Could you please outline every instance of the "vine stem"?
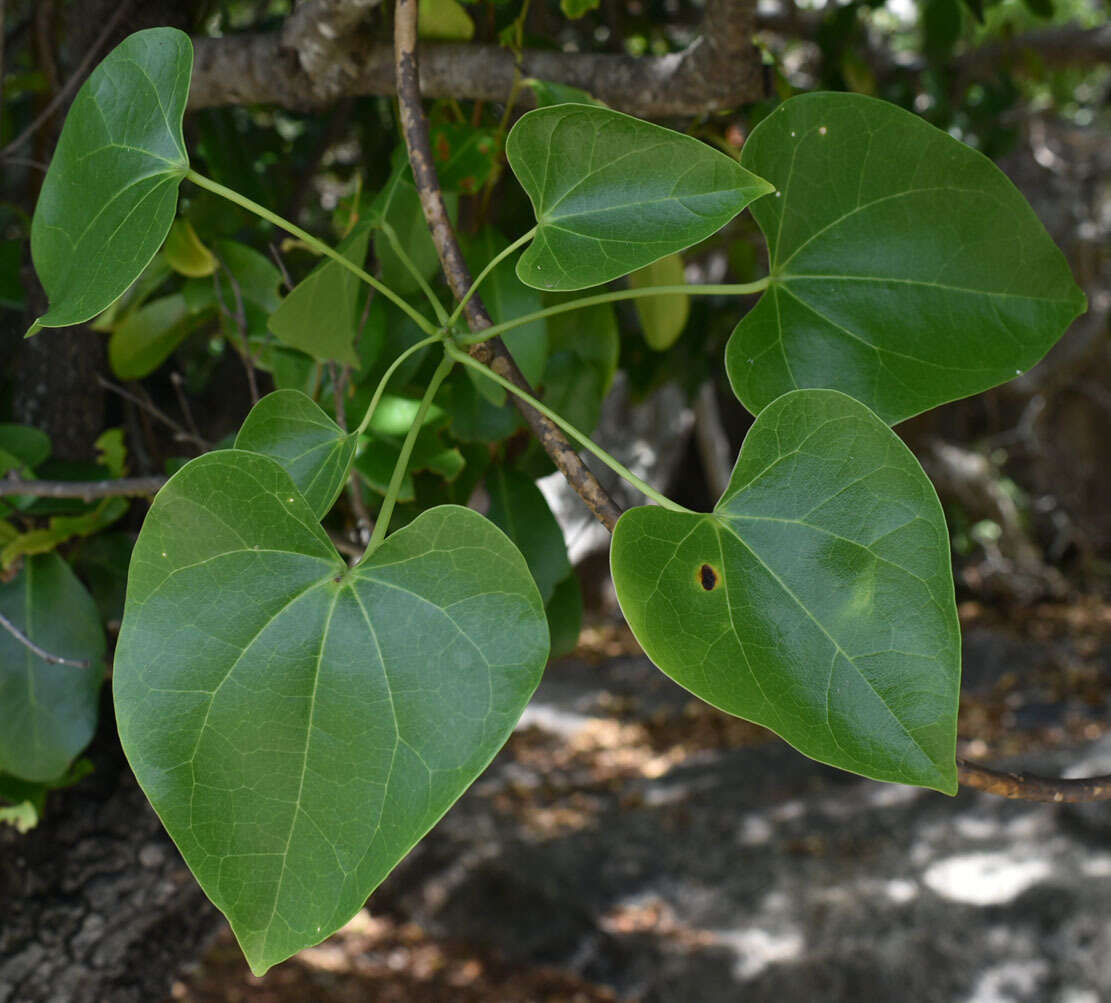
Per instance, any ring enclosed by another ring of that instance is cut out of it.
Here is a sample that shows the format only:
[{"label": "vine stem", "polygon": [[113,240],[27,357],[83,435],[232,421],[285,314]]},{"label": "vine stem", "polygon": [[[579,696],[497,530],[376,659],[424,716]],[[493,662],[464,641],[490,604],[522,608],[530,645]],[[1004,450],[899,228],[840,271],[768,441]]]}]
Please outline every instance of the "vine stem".
[{"label": "vine stem", "polygon": [[234,190],[216,182],[190,169],[185,177],[195,184],[239,206],[297,237],[318,253],[330,258],[389,299],[404,312],[428,335],[435,333],[436,329],[428,319],[387,286],[325,243],[291,222]]},{"label": "vine stem", "polygon": [[662,507],[672,511],[690,514],[691,510],[687,509],[663,495],[634,474],[586,435],[538,400],[495,372],[475,360],[464,351],[447,341],[445,348],[449,356],[493,381],[520,398],[557,425],[569,436],[580,444],[636,489]]},{"label": "vine stem", "polygon": [[429,382],[411,426],[404,441],[390,480],[385,498],[378,514],[374,529],[364,554],[356,566],[363,564],[381,544],[385,537],[400,488],[415,442],[436,392],[455,364],[455,359],[448,349]]},{"label": "vine stem", "polygon": [[380,380],[365,414],[362,420],[353,434],[356,437],[364,433],[370,422],[391,377],[405,360],[418,351],[443,340],[443,335],[438,333],[414,344],[400,354],[387,369]]},{"label": "vine stem", "polygon": [[[462,300],[471,288],[472,281],[445,207],[432,153],[427,120],[423,111],[420,83],[417,19],[417,0],[396,0],[394,21],[395,69],[400,117],[416,188],[445,276],[456,299]],[[611,531],[622,511],[583,461],[559,426],[520,399],[515,397],[514,402],[544,450],[597,519]],[[471,356],[527,392],[532,390],[503,342],[497,337],[470,348]],[[473,293],[463,309],[470,331],[481,331],[493,325],[479,295]]]},{"label": "vine stem", "polygon": [[450,328],[456,323],[469,302],[483,282],[499,263],[532,239],[536,234],[538,227],[534,227],[495,256],[482,270],[474,280],[465,294],[460,300],[449,318],[446,325]]},{"label": "vine stem", "polygon": [[995,770],[957,758],[958,780],[961,785],[994,795],[1012,799],[1046,803],[1081,803],[1111,800],[1111,775],[1103,775],[1086,778],[1047,778],[1033,775]]},{"label": "vine stem", "polygon": [[770,278],[766,277],[751,283],[742,284],[702,285],[694,284],[672,285],[620,290],[585,297],[559,304],[494,325],[477,333],[460,337],[458,343],[464,345],[473,345],[490,338],[498,336],[516,327],[562,313],[604,303],[635,299],[652,296],[681,294],[694,295],[750,295],[763,291],[769,284]]},{"label": "vine stem", "polygon": [[440,325],[445,327],[448,323],[448,314],[432,290],[424,276],[417,268],[402,246],[395,229],[384,219],[380,219],[375,225],[382,230],[398,259],[418,284],[434,312]]}]

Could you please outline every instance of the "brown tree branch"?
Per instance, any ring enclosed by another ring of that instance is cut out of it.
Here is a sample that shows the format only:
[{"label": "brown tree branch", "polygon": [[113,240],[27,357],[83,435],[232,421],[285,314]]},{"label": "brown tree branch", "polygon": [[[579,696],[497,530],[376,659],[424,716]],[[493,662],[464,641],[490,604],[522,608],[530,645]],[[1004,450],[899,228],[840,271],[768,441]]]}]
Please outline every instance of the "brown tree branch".
[{"label": "brown tree branch", "polygon": [[1060,803],[1075,803],[1111,800],[1111,776],[1107,775],[1082,779],[1050,778],[994,770],[957,758],[958,780],[961,785],[1006,798],[1037,802]]},{"label": "brown tree branch", "polygon": [[[424,213],[432,234],[445,275],[456,298],[462,300],[470,288],[472,280],[445,209],[430,146],[428,126],[421,102],[420,74],[417,50],[417,0],[398,0],[395,15],[396,73],[402,124],[414,177]],[[521,400],[514,398],[514,402],[545,450],[568,481],[603,525],[612,530],[622,512],[594,476],[559,428]],[[501,340],[496,338],[469,348],[471,355],[503,377],[530,394],[534,393]],[[479,296],[475,294],[466,304],[464,312],[472,332],[491,327],[491,321]]]},{"label": "brown tree branch", "polygon": [[73,498],[90,501],[100,498],[120,496],[154,496],[168,479],[162,476],[132,477],[90,482],[69,481],[25,480],[10,476],[0,479],[0,497],[19,496],[55,498]]},{"label": "brown tree branch", "polygon": [[379,5],[382,0],[302,0],[284,23],[281,32],[282,47],[295,51],[301,69],[313,83],[315,91],[328,102],[342,96],[349,75],[345,49],[358,26],[370,10]]},{"label": "brown tree branch", "polygon": [[[515,72],[584,89],[616,109],[644,117],[700,115],[763,98],[761,61],[751,42],[754,4],[751,0],[708,0],[701,33],[683,52],[651,57],[634,57],[621,54],[525,50],[518,56],[501,46],[440,44],[420,46],[421,89],[424,96],[504,102],[512,89]],[[196,58],[189,100],[190,109],[238,103],[270,103],[296,109],[309,109],[333,102],[340,95],[395,94],[394,58],[389,47],[370,43],[350,29],[332,41],[324,68],[317,63],[319,45],[308,57],[302,40],[314,37],[307,20],[316,7],[305,3],[290,20],[304,12],[305,21],[278,33],[194,39]],[[531,92],[522,93],[522,105],[531,100]]]}]

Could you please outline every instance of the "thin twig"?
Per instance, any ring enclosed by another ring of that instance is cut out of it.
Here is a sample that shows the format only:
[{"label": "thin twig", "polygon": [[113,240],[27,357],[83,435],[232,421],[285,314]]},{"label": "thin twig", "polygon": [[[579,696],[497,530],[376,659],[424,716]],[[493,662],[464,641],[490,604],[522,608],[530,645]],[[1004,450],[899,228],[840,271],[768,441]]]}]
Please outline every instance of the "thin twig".
[{"label": "thin twig", "polygon": [[[422,108],[417,47],[417,0],[398,0],[395,13],[395,46],[396,80],[402,124],[417,190],[445,274],[457,300],[462,300],[469,290],[472,281],[445,208],[431,151],[428,124]],[[561,430],[551,421],[523,402],[515,399],[515,403],[544,449],[600,522],[612,531],[622,512],[583,461]],[[468,348],[471,356],[528,393],[534,393],[499,337]],[[477,332],[493,325],[479,295],[474,295],[466,304],[465,313],[470,329]]]},{"label": "thin twig", "polygon": [[74,498],[90,501],[100,498],[119,496],[153,496],[165,483],[168,478],[161,476],[133,477],[89,482],[71,481],[25,480],[15,477],[0,478],[0,497],[21,496],[55,498]]},{"label": "thin twig", "polygon": [[961,785],[1006,798],[1028,801],[1054,803],[1078,803],[1111,800],[1111,774],[1082,779],[1060,778],[1051,778],[993,770],[958,758],[958,780]]},{"label": "thin twig", "polygon": [[336,533],[328,532],[329,537],[336,549],[341,553],[351,557],[361,557],[366,547],[355,544]]},{"label": "thin twig", "polygon": [[224,298],[219,279],[219,270],[213,273],[213,281],[221,311],[237,329],[242,343],[241,355],[247,378],[252,406],[257,403],[260,398],[253,359],[250,352],[244,303],[240,287],[230,269],[221,260],[220,267],[227,275],[236,303],[236,310],[234,315],[228,308]]},{"label": "thin twig", "polygon": [[337,424],[343,431],[347,431],[345,403],[346,388],[350,375],[350,366],[345,365],[337,372],[334,360],[329,360],[327,364],[329,375],[333,390],[333,401]]},{"label": "thin twig", "polygon": [[198,445],[205,443],[201,448],[206,451],[211,447],[201,435],[193,414],[188,398],[183,389],[184,380],[180,373],[173,371],[170,377],[181,411],[194,440]]},{"label": "thin twig", "polygon": [[100,386],[115,393],[124,399],[129,401],[173,431],[175,440],[190,442],[202,452],[206,452],[212,448],[210,443],[198,434],[189,431],[165,413],[147,397],[141,397],[107,379],[102,374],[97,374],[97,380]]},{"label": "thin twig", "polygon": [[713,381],[708,379],[699,389],[694,406],[695,421],[694,426],[695,438],[707,485],[712,499],[717,499],[724,493],[729,482],[731,471],[731,452],[728,437],[723,426]]},{"label": "thin twig", "polygon": [[294,285],[281,255],[280,251],[273,241],[268,243],[268,249],[274,261],[282,276],[283,282],[288,291],[292,291]]},{"label": "thin twig", "polygon": [[13,140],[0,150],[0,159],[7,159],[8,155],[20,147],[38,131],[54,114],[59,107],[79,84],[83,82],[91,67],[118,24],[131,7],[133,0],[122,0],[110,18],[78,67],[39,115]]},{"label": "thin twig", "polygon": [[8,156],[3,159],[8,165],[29,167],[42,173],[46,173],[49,165],[38,160],[31,158],[12,156]]},{"label": "thin twig", "polygon": [[84,669],[91,668],[92,662],[88,660],[79,660],[66,658],[46,651],[29,638],[14,624],[0,613],[0,625],[5,629],[23,645],[41,659],[49,663]]}]

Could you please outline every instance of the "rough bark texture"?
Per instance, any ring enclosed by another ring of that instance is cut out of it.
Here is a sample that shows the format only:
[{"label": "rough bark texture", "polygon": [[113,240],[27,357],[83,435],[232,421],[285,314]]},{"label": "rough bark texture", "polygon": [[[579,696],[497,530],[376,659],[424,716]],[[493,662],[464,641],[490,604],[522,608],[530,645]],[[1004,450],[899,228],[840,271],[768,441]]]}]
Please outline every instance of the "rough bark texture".
[{"label": "rough bark texture", "polygon": [[101,734],[89,754],[97,770],[73,789],[49,796],[45,821],[26,835],[0,825],[0,1003],[148,1003],[164,999],[180,966],[196,958],[219,923],[219,914],[206,900],[135,783],[119,748],[108,700],[104,700]]},{"label": "rough bark texture", "polygon": [[[512,88],[516,67],[524,77],[536,77],[585,89],[618,110],[646,117],[701,115],[763,98],[761,60],[752,43],[754,6],[747,0],[710,0],[699,37],[684,51],[663,56],[638,58],[620,54],[527,50],[517,56],[507,48],[491,45],[423,45],[420,50],[421,89],[424,96],[505,101]],[[329,103],[339,95],[392,94],[395,90],[393,54],[389,45],[374,44],[354,30],[355,20],[344,21],[345,34],[336,33],[331,24],[339,4],[318,0],[299,9],[285,31],[278,33],[195,39],[196,61],[189,102],[190,109],[233,103],[272,103],[299,110]],[[325,31],[310,28],[310,15],[319,13]],[[371,5],[362,1],[347,6],[361,16]],[[530,94],[524,93],[520,103],[527,106]]]},{"label": "rough bark texture", "polygon": [[[104,426],[104,393],[95,377],[107,367],[104,337],[83,325],[60,329],[46,329],[30,340],[16,340],[11,420],[38,428],[50,437],[53,457],[71,461],[92,460],[95,454],[94,443]],[[37,281],[28,268],[24,281],[30,309],[19,326],[25,329],[33,318],[45,312],[46,300]]]}]

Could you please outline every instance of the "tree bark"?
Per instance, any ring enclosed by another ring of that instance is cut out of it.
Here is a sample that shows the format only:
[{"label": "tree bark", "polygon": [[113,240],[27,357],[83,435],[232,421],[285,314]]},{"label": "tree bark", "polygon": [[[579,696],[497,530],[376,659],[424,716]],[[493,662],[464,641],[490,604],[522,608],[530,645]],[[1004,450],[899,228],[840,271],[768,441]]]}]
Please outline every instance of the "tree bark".
[{"label": "tree bark", "polygon": [[206,899],[135,782],[120,750],[109,700],[103,700],[101,732],[88,754],[96,770],[73,788],[49,795],[45,819],[26,835],[0,825],[0,1003],[156,1003],[167,996],[173,979],[184,963],[194,960],[219,926],[220,916]]},{"label": "tree bark", "polygon": [[[504,102],[512,90],[515,72],[584,89],[617,110],[649,118],[703,115],[760,99],[764,94],[760,55],[752,42],[755,4],[752,0],[708,0],[700,35],[683,51],[661,56],[635,57],[612,53],[581,53],[528,49],[518,54],[500,45],[436,44],[420,46],[421,88],[424,97],[449,97]],[[355,31],[353,21],[344,21],[345,34],[335,31],[336,0],[318,0],[300,7],[282,32],[195,39],[195,66],[189,99],[189,109],[236,103],[271,103],[294,109],[307,109],[329,104],[340,96],[395,93],[393,49]],[[363,13],[374,4],[361,0],[347,5],[350,12]],[[312,30],[311,17],[321,17],[320,30]],[[520,105],[529,106],[531,94],[520,94]]]}]

